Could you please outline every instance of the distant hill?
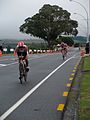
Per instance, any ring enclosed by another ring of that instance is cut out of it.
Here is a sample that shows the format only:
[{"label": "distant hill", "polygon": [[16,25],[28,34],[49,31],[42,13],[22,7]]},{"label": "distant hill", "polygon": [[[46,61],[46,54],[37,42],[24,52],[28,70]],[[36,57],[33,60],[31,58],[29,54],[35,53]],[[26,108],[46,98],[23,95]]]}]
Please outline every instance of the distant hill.
[{"label": "distant hill", "polygon": [[74,42],[77,43],[86,43],[87,39],[86,37],[82,36],[75,36],[77,37],[73,37]]},{"label": "distant hill", "polygon": [[41,39],[37,38],[35,39],[25,39],[21,40],[9,39],[4,39],[0,40],[0,45],[4,46],[2,47],[7,47],[7,46],[15,48],[18,42],[20,41],[24,41],[26,45],[27,44],[36,43],[37,44],[41,43],[45,43],[45,41]]},{"label": "distant hill", "polygon": [[30,43],[43,43],[44,41],[44,40],[37,38],[33,39],[29,38],[31,39],[26,39],[20,40],[22,39],[18,40],[20,39],[2,39],[1,38],[0,43],[16,43],[20,41],[23,41],[27,43],[27,42]]}]

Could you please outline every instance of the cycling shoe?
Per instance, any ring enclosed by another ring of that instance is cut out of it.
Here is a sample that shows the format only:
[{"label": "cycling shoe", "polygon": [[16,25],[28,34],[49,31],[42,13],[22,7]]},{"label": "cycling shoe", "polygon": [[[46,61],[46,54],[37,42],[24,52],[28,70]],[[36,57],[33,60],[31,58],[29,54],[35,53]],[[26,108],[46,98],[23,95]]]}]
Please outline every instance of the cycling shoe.
[{"label": "cycling shoe", "polygon": [[26,71],[28,72],[29,71],[29,67],[26,67]]}]

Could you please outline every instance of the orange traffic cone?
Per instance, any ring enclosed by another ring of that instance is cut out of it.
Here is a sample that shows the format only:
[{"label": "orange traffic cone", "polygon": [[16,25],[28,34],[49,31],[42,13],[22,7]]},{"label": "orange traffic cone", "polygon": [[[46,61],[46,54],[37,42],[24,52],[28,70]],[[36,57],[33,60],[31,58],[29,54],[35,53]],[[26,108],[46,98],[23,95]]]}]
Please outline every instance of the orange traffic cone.
[{"label": "orange traffic cone", "polygon": [[16,56],[16,52],[14,50],[14,56]]}]

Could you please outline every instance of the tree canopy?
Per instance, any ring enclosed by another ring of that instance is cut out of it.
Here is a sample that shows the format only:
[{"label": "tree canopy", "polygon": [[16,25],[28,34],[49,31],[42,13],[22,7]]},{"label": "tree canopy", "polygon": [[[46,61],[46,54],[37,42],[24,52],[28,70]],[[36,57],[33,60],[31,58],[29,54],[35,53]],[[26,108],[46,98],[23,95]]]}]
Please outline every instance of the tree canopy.
[{"label": "tree canopy", "polygon": [[61,42],[63,41],[65,43],[69,46],[70,46],[74,45],[74,41],[72,37],[60,37],[59,40],[60,38]]},{"label": "tree canopy", "polygon": [[[52,47],[54,43],[54,42],[58,36],[60,36],[63,32],[63,34],[76,34],[74,35],[78,34],[76,27],[77,29],[78,25],[77,21],[73,20],[70,19],[70,15],[71,15],[68,11],[64,10],[60,7],[56,5],[50,6],[52,5],[46,4],[38,11],[40,12],[31,17],[27,17],[29,18],[25,19],[25,23],[20,26],[20,32],[21,32],[32,35],[38,37],[39,37],[45,40],[46,41],[47,41],[49,48],[53,48]],[[75,29],[77,31],[77,33],[75,33]],[[73,31],[74,29],[74,33]]]}]

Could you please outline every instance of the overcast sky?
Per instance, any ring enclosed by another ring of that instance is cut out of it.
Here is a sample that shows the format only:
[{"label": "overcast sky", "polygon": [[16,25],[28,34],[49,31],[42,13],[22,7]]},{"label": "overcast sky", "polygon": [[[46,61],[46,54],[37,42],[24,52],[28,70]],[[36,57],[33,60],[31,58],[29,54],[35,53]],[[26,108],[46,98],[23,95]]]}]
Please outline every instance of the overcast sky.
[{"label": "overcast sky", "polygon": [[[71,2],[68,0],[0,0],[0,39],[8,39],[6,38],[15,39],[24,39],[22,38],[26,39],[30,38],[30,36],[25,34],[20,33],[19,30],[20,25],[24,23],[24,21],[27,17],[31,17],[37,13],[41,7],[43,7],[44,4],[57,5],[61,7],[65,10],[66,10],[71,13],[71,19],[76,20],[78,21],[79,25],[78,29],[79,31],[79,35],[86,35],[86,24],[87,26],[86,22],[84,18],[85,18],[88,18],[87,17],[86,13],[84,9],[84,8],[80,6],[80,5],[75,2]],[[89,0],[74,0],[80,2],[86,9],[89,15]],[[79,14],[74,14],[72,13],[77,13]],[[83,16],[85,17],[83,18],[84,17],[81,17]],[[82,16],[81,16],[79,15],[82,15]]]}]

